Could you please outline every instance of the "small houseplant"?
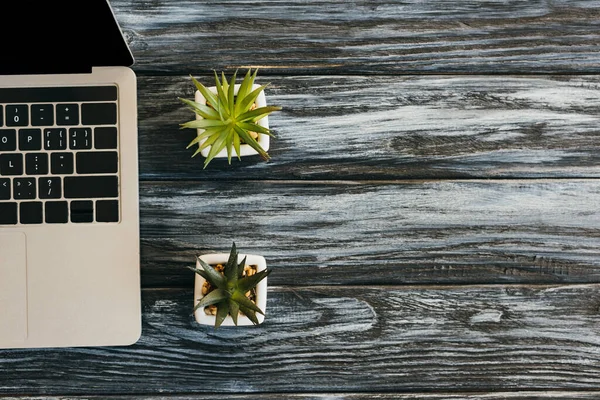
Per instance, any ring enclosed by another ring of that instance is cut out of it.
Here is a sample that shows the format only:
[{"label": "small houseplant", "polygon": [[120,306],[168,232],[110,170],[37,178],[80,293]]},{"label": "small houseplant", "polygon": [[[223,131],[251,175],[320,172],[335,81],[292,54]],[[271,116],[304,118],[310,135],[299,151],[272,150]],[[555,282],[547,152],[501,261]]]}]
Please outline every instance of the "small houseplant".
[{"label": "small houseplant", "polygon": [[197,129],[197,135],[186,147],[199,146],[192,157],[200,153],[205,157],[204,168],[215,158],[227,157],[229,165],[234,151],[239,159],[245,155],[258,154],[266,161],[271,159],[267,152],[269,148],[269,137],[273,136],[269,128],[268,115],[274,111],[282,110],[280,106],[267,106],[264,90],[268,85],[254,84],[258,70],[249,69],[240,84],[236,84],[237,70],[228,83],[223,71],[220,78],[214,71],[215,85],[207,88],[191,75],[191,78],[196,88],[195,101],[180,98],[196,115],[196,119],[181,124],[182,129],[188,128]]},{"label": "small houseplant", "polygon": [[267,277],[272,270],[267,269],[264,257],[256,255],[242,255],[238,253],[234,242],[229,254],[224,253],[208,254],[197,257],[196,268],[188,267],[196,273],[193,314],[199,324],[212,325],[216,328],[222,326],[259,324],[264,321],[267,290]]}]

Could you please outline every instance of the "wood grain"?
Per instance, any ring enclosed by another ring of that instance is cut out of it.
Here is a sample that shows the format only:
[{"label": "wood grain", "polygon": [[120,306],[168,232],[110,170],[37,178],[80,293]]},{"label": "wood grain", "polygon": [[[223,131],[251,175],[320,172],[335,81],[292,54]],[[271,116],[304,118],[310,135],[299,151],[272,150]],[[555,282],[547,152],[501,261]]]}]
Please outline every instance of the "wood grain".
[{"label": "wood grain", "polygon": [[[140,179],[322,179],[487,178],[600,177],[600,114],[600,78],[596,76],[538,77],[443,76],[429,77],[324,77],[290,76],[259,78],[260,83],[271,83],[266,91],[268,103],[282,106],[283,110],[271,114],[269,122],[277,138],[271,141],[271,161],[266,163],[256,156],[232,160],[231,166],[224,160],[215,160],[203,170],[203,156],[191,157],[195,149],[185,149],[196,133],[193,129],[180,129],[178,125],[195,117],[177,97],[193,99],[194,88],[189,77],[141,77],[139,85],[145,89],[139,101]],[[208,78],[201,80],[207,85],[212,82]]]},{"label": "wood grain", "polygon": [[[426,393],[422,392],[418,393],[280,393],[251,393],[237,394],[227,393],[227,399],[238,400],[359,400],[457,400],[543,400],[547,399],[596,400],[600,395],[598,391],[554,391],[542,390],[540,391],[492,392],[480,393]],[[198,394],[183,395],[129,395],[77,396],[43,397],[44,400],[72,400],[83,399],[124,400],[186,400],[190,399],[199,400],[223,400],[223,394]],[[0,397],[6,400],[43,400],[39,397]]]},{"label": "wood grain", "polygon": [[315,392],[384,392],[437,390],[443,391],[595,390],[600,383],[598,368],[600,364],[600,285],[570,285],[566,286],[331,287],[291,288],[270,286],[265,323],[259,327],[220,329],[197,325],[189,314],[194,300],[192,289],[148,290],[143,291],[143,334],[139,342],[131,347],[85,348],[38,351],[0,351],[0,390],[5,394],[53,395],[112,394],[239,393],[304,392],[308,386]]},{"label": "wood grain", "polygon": [[600,216],[599,212],[600,184],[598,180],[523,181],[340,182],[223,181],[219,182],[142,182],[141,189],[142,280],[145,287],[189,286],[191,272],[184,267],[193,265],[196,255],[211,252],[228,252],[233,240],[242,252],[263,255],[275,270],[269,279],[278,285],[445,283],[507,283],[600,282]]},{"label": "wood grain", "polygon": [[258,65],[270,72],[325,74],[336,73],[384,74],[395,73],[532,73],[583,72],[594,73],[600,71],[600,1],[559,0],[550,2],[539,0],[523,2],[465,0],[458,4],[442,0],[423,1],[361,0],[349,2],[345,0],[307,1],[298,0],[234,1],[165,0],[158,2],[143,2],[132,0],[111,0],[116,15],[127,37],[137,62],[136,69],[141,74],[202,72]]},{"label": "wood grain", "polygon": [[[0,398],[207,399],[409,400],[600,399],[600,155],[600,1],[406,0],[159,0],[110,0],[133,52],[138,82],[143,335],[135,346],[0,351]],[[195,133],[178,125],[194,117],[177,98],[194,96],[189,73],[210,84],[212,69],[229,71],[259,66],[269,101],[284,107],[269,119],[275,134],[269,164],[252,157],[229,165],[216,160],[206,169],[186,146]],[[190,313],[193,303],[193,275],[187,268],[197,254],[228,250],[233,239],[242,251],[264,255],[271,269],[266,323],[258,327],[214,330],[195,322]]]}]

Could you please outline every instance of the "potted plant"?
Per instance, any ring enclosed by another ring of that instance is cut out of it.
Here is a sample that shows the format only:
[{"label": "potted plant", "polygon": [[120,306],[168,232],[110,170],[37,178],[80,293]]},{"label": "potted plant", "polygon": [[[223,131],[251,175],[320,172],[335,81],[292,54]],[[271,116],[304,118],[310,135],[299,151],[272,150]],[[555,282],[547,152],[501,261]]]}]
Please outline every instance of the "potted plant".
[{"label": "potted plant", "polygon": [[264,321],[267,295],[267,277],[271,271],[267,267],[264,257],[257,255],[243,255],[238,253],[234,242],[229,253],[208,254],[197,257],[196,268],[188,267],[196,273],[195,278],[194,303],[193,313],[197,322],[201,324],[212,325],[217,329],[221,326],[244,325],[258,325]]},{"label": "potted plant", "polygon": [[200,153],[205,157],[204,168],[210,163],[213,158],[222,158],[227,157],[229,165],[234,151],[239,159],[247,155],[258,154],[267,162],[270,158],[267,152],[272,134],[269,128],[268,115],[274,111],[282,110],[280,106],[268,106],[264,90],[268,85],[259,85],[254,83],[258,71],[249,69],[240,84],[236,84],[237,70],[228,83],[222,71],[220,80],[215,70],[215,86],[207,88],[192,76],[190,76],[196,88],[195,101],[180,98],[196,115],[196,119],[181,124],[182,129],[188,128],[197,129],[197,136],[188,144],[187,149],[197,144],[198,148],[192,156],[193,157]]}]

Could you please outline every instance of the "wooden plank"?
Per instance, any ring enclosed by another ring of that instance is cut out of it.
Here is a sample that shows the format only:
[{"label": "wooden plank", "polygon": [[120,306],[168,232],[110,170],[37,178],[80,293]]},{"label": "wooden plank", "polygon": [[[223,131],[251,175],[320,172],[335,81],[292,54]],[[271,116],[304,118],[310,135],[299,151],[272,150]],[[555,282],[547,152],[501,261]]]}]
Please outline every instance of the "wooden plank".
[{"label": "wooden plank", "polygon": [[[196,133],[193,129],[181,129],[178,125],[196,117],[177,98],[194,98],[194,88],[188,77],[140,77],[139,117],[140,169],[141,179],[377,179],[436,178],[600,177],[600,117],[597,111],[600,106],[600,78],[595,76],[535,77],[447,76],[425,77],[259,77],[259,83],[272,83],[266,92],[268,101],[282,106],[284,110],[271,114],[269,122],[277,137],[271,141],[271,162],[265,163],[257,156],[234,159],[231,166],[224,160],[215,160],[203,170],[203,156],[191,157],[195,149],[185,149]],[[207,85],[212,82],[207,78],[202,80]]]},{"label": "wooden plank", "polygon": [[[448,400],[454,399],[467,400],[542,400],[546,399],[595,400],[600,397],[600,393],[596,391],[545,391],[494,392],[482,393],[423,393],[339,393],[262,393],[258,394],[252,393],[237,394],[227,393],[227,399],[240,400],[361,400]],[[151,395],[137,396],[133,395],[85,396],[68,396],[69,400],[86,399],[123,400],[185,400],[189,399],[200,400],[223,400],[223,393],[216,394],[170,395]],[[19,400],[42,400],[38,397],[18,397]],[[6,399],[18,399],[15,397],[0,397]]]},{"label": "wooden plank", "polygon": [[464,0],[459,4],[442,0],[397,2],[393,0],[361,1],[348,2],[344,0],[308,1],[299,0],[231,1],[164,0],[150,3],[131,0],[111,0],[117,17],[127,36],[137,62],[136,69],[139,74],[204,72],[209,73],[214,69],[229,69],[251,65],[260,66],[270,72],[325,74],[330,73],[446,73],[450,72],[483,73],[536,73],[579,72],[596,73],[600,71],[600,1],[560,0],[550,2],[539,0],[521,2]]},{"label": "wooden plank", "polygon": [[600,386],[598,367],[600,360],[600,285],[542,286],[495,286],[405,287],[270,287],[266,319],[263,326],[215,330],[209,326],[198,326],[190,315],[193,298],[192,289],[148,290],[143,291],[143,336],[137,344],[129,347],[87,348],[35,351],[0,351],[0,387],[4,394],[54,395],[64,393],[75,395],[211,393],[340,392],[456,391],[595,390]]},{"label": "wooden plank", "polygon": [[227,252],[234,240],[242,252],[263,255],[275,270],[269,279],[278,285],[447,283],[513,283],[600,282],[600,216],[598,209],[600,194],[600,180],[562,180],[524,181],[343,182],[279,182],[275,181],[171,182],[143,182],[140,188],[142,279],[145,287],[190,286],[192,273],[184,267],[194,264],[195,255],[210,252]]}]

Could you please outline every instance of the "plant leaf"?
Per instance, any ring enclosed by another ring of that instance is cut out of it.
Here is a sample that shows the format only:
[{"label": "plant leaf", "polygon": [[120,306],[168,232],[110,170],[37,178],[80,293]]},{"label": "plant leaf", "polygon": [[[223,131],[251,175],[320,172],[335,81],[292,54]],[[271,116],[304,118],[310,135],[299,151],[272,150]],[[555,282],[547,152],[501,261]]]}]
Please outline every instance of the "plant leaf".
[{"label": "plant leaf", "polygon": [[211,144],[211,148],[207,156],[204,165],[204,169],[213,158],[225,147],[227,134],[231,131],[229,129],[225,129],[224,131],[219,134],[215,141]]},{"label": "plant leaf", "polygon": [[224,126],[225,125],[223,121],[219,120],[205,119],[198,119],[200,120],[195,120],[189,121],[181,125],[184,129],[185,128],[204,129],[205,128],[220,126]]},{"label": "plant leaf", "polygon": [[219,328],[223,322],[229,314],[229,301],[223,301],[217,304],[217,310],[215,322],[215,329]]},{"label": "plant leaf", "polygon": [[245,131],[236,125],[234,127],[235,130],[244,142],[249,145],[256,150],[261,157],[265,160],[269,160],[271,158],[270,157],[267,153],[254,138],[253,138]]},{"label": "plant leaf", "polygon": [[224,82],[222,85],[219,81],[218,75],[215,70],[215,77],[217,93],[218,105],[217,111],[218,111],[223,121],[227,120],[230,116],[230,115],[227,109],[228,105],[227,96],[224,85],[227,85],[227,81],[226,81],[223,76]]},{"label": "plant leaf", "polygon": [[224,275],[229,282],[233,281],[237,282],[237,262],[238,254],[235,242],[233,242],[228,260],[224,270]]},{"label": "plant leaf", "polygon": [[218,101],[216,95],[211,91],[203,85],[192,76],[191,77],[191,78],[194,84],[198,90],[203,96],[207,102],[209,104],[216,109],[217,109],[218,105]]},{"label": "plant leaf", "polygon": [[259,282],[267,277],[271,273],[271,269],[265,269],[253,275],[249,276],[243,278],[238,281],[238,289],[245,293],[249,290],[255,287]]},{"label": "plant leaf", "polygon": [[236,115],[240,113],[240,108],[242,99],[246,97],[249,91],[252,86],[253,78],[251,74],[251,69],[248,70],[242,82],[238,91],[235,107],[235,113]]},{"label": "plant leaf", "polygon": [[273,137],[269,129],[257,124],[251,123],[242,122],[237,124],[239,127],[246,131],[252,131],[268,135],[269,136]]},{"label": "plant leaf", "polygon": [[255,122],[260,120],[265,116],[275,111],[279,111],[283,108],[279,106],[264,106],[266,107],[261,107],[244,113],[238,116],[236,120],[240,122],[245,122],[251,120],[251,122]]},{"label": "plant leaf", "polygon": [[200,146],[199,144],[199,150],[201,151],[214,143],[219,136],[221,134],[222,130],[218,130],[210,135],[209,136]]},{"label": "plant leaf", "polygon": [[219,303],[223,301],[228,299],[229,297],[228,293],[222,289],[216,288],[200,299],[198,303],[194,306],[193,313],[200,308]]},{"label": "plant leaf", "polygon": [[203,139],[209,136],[221,131],[223,129],[220,127],[213,127],[205,129],[202,133],[201,133],[196,136],[188,145],[186,148],[188,148],[198,143]]},{"label": "plant leaf", "polygon": [[212,266],[208,264],[200,258],[198,257],[199,262],[206,273],[208,278],[206,278],[211,285],[217,288],[226,289],[225,277]]},{"label": "plant leaf", "polygon": [[240,311],[239,305],[235,302],[230,300],[228,301],[229,309],[229,314],[230,314],[235,325],[239,324],[238,323],[239,309]]},{"label": "plant leaf", "polygon": [[245,308],[246,308],[264,315],[264,314],[256,304],[246,297],[244,293],[236,291],[232,293],[230,299],[236,302],[237,302],[240,307],[240,309]]},{"label": "plant leaf", "polygon": [[246,264],[246,262],[247,256],[245,256],[243,260],[238,264],[238,279],[241,279],[243,276],[244,268]]},{"label": "plant leaf", "polygon": [[226,145],[227,153],[228,163],[231,164],[231,160],[233,143],[233,137],[238,135],[234,135],[234,131],[232,130],[230,130],[226,138]]},{"label": "plant leaf", "polygon": [[237,155],[238,159],[241,160],[241,143],[240,138],[238,134],[234,134],[236,135],[233,135],[233,146]]},{"label": "plant leaf", "polygon": [[204,104],[193,101],[187,99],[179,98],[182,102],[188,105],[190,109],[199,115],[203,118],[208,119],[220,119],[219,115],[214,108],[209,107]]},{"label": "plant leaf", "polygon": [[242,98],[242,102],[240,105],[240,109],[241,111],[246,112],[250,107],[256,100],[258,96],[268,85],[267,83],[266,85],[262,85],[257,88],[251,92],[243,99]]},{"label": "plant leaf", "polygon": [[201,153],[202,149],[198,148],[199,149],[195,149],[197,150],[192,154],[192,158],[196,156],[197,154]]},{"label": "plant leaf", "polygon": [[[225,77],[224,72],[221,72],[221,79],[220,84],[222,87],[225,94],[228,94],[228,91],[229,87],[228,82]],[[226,97],[225,98],[226,100]]]},{"label": "plant leaf", "polygon": [[255,312],[250,309],[247,308],[240,305],[239,307],[240,311],[250,319],[253,323],[253,324],[257,325],[260,323],[259,322],[256,316]]},{"label": "plant leaf", "polygon": [[229,85],[228,98],[228,103],[229,111],[230,115],[236,115],[235,109],[235,105],[234,101],[235,97],[234,93],[235,91],[235,83],[237,74],[237,70],[232,76],[231,81]]},{"label": "plant leaf", "polygon": [[201,276],[206,280],[210,282],[207,277],[206,272],[202,269],[198,269],[191,267],[188,266],[187,268],[193,271],[197,274]]},{"label": "plant leaf", "polygon": [[[197,150],[196,151],[193,156],[197,155],[196,154],[201,152],[206,148],[212,145],[218,138],[222,131],[220,130],[218,131],[213,133],[203,142],[199,145]],[[206,161],[204,166],[205,168],[206,166]]]}]

